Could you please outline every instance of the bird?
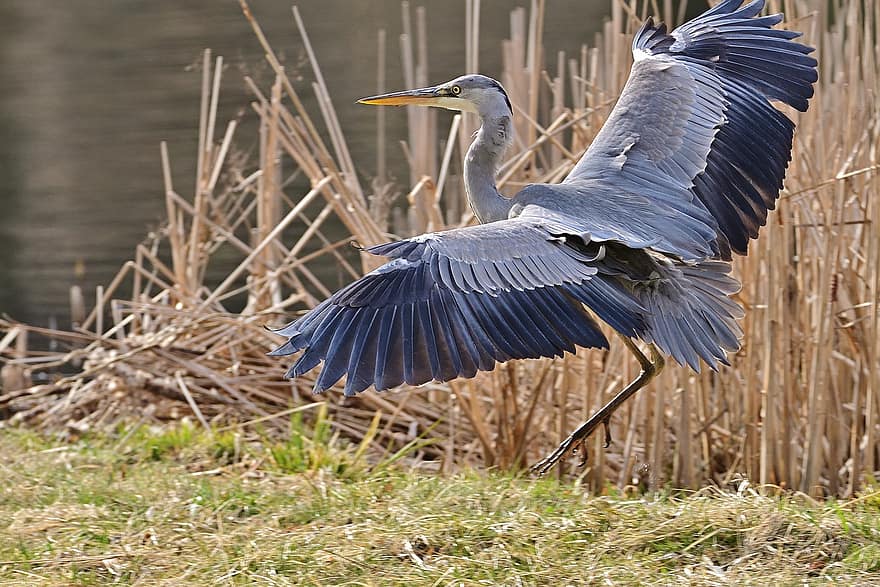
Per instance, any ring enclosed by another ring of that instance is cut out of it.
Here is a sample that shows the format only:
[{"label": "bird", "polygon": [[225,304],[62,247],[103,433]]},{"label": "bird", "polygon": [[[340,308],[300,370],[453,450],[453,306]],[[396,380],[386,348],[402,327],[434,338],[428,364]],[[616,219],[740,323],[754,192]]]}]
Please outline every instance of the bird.
[{"label": "bird", "polygon": [[783,14],[762,15],[765,1],[725,0],[671,31],[649,17],[633,37],[633,65],[625,86],[601,129],[569,174],[558,184],[529,184],[510,198],[498,192],[495,175],[512,140],[514,111],[505,89],[495,79],[479,74],[465,75],[435,86],[383,94],[358,100],[366,105],[417,105],[475,113],[482,123],[465,155],[463,176],[469,205],[479,223],[369,247],[365,250],[389,261],[343,288],[294,321],[274,331],[288,340],[269,354],[277,357],[301,353],[285,375],[295,379],[323,363],[313,390],[322,393],[345,376],[344,393],[350,397],[372,386],[377,392],[401,385],[469,378],[509,360],[563,356],[580,348],[609,349],[600,321],[613,329],[642,366],[639,375],[531,469],[541,475],[548,471],[604,424],[606,447],[612,442],[608,422],[617,408],[661,372],[667,357],[698,372],[705,365],[716,371],[740,347],[742,308],[733,297],[742,286],[730,273],[735,254],[743,257],[776,204],[790,160],[795,124],[776,104],[806,112],[818,77],[812,48],[796,40],[801,33],[777,28]]}]

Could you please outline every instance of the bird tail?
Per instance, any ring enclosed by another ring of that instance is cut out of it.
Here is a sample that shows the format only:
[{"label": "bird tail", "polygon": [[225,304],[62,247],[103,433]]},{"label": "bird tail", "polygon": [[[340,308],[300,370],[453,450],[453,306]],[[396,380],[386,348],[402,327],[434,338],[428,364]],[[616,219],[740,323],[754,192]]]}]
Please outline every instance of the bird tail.
[{"label": "bird tail", "polygon": [[694,264],[666,262],[660,266],[660,278],[636,286],[634,293],[646,310],[647,327],[642,337],[646,342],[652,342],[682,365],[688,365],[699,373],[701,358],[712,370],[717,370],[719,364],[729,365],[726,355],[739,349],[742,330],[736,321],[744,315],[742,308],[729,297],[740,290],[740,283],[730,275],[730,262],[709,260]]}]

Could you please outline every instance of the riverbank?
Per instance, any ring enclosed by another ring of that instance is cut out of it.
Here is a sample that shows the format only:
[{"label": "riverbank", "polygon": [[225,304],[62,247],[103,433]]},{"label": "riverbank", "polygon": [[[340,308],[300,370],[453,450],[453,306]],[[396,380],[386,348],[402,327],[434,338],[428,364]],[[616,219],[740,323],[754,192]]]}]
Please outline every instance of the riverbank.
[{"label": "riverbank", "polygon": [[736,585],[871,584],[880,577],[880,494],[875,486],[855,500],[819,503],[799,494],[762,495],[743,482],[726,493],[714,489],[691,493],[617,491],[590,497],[583,488],[549,479],[534,480],[496,472],[466,472],[445,476],[396,467],[391,456],[368,465],[355,446],[346,447],[324,431],[301,428],[282,444],[237,429],[211,433],[187,425],[153,430],[143,427],[61,441],[23,430],[0,430],[0,464],[7,482],[0,496],[0,584],[63,585],[456,585],[639,584]]}]

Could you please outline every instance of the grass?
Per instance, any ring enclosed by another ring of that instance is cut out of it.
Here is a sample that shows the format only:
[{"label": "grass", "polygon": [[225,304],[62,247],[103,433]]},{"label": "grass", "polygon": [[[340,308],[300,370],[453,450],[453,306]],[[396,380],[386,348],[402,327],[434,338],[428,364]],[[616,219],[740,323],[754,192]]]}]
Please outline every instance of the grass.
[{"label": "grass", "polygon": [[[165,429],[139,428],[62,443],[36,433],[12,429],[0,432],[0,467],[6,480],[0,498],[0,584],[67,585],[141,584],[377,585],[718,584],[783,584],[866,583],[880,575],[880,496],[876,491],[847,502],[817,503],[801,495],[762,495],[743,482],[731,491],[637,493],[637,489],[590,497],[581,487],[547,479],[534,480],[495,472],[468,472],[442,477],[391,465],[369,466],[357,458],[357,447],[343,447],[321,430],[300,428],[299,441],[280,445],[236,432],[212,433],[185,424]],[[296,473],[286,473],[291,462],[300,463]]]}]

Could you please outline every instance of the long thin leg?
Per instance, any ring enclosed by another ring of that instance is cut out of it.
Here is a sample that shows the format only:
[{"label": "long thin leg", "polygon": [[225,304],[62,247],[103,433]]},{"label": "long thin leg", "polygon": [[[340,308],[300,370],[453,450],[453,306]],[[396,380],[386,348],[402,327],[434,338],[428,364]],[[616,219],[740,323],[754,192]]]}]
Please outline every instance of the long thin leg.
[{"label": "long thin leg", "polygon": [[653,344],[648,345],[651,356],[651,360],[627,337],[621,336],[622,340],[637,359],[641,366],[641,372],[637,377],[612,399],[580,426],[569,436],[549,455],[534,465],[530,470],[534,473],[543,475],[556,465],[569,450],[582,446],[583,442],[593,433],[600,424],[605,425],[606,441],[605,447],[611,444],[610,426],[610,419],[614,412],[628,399],[652,380],[663,369],[665,362],[663,357]]}]

